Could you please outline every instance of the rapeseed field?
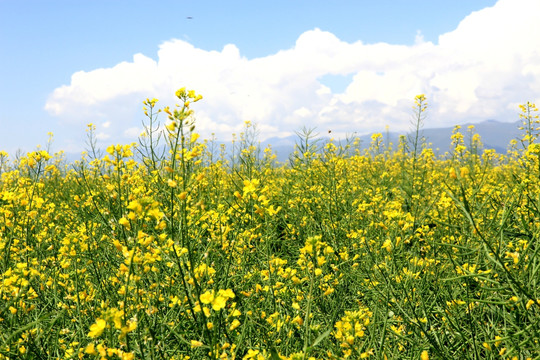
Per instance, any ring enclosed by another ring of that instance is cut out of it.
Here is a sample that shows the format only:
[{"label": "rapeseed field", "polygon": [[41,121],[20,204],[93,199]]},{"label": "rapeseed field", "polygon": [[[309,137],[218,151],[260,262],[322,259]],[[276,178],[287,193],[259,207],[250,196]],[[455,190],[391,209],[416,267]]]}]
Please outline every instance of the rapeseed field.
[{"label": "rapeseed field", "polygon": [[192,108],[203,97],[192,91],[178,90],[179,106],[159,108],[157,99],[145,100],[146,127],[137,144],[109,146],[103,154],[97,149],[93,125],[88,126],[88,150],[76,163],[66,164],[61,155],[40,149],[14,159],[0,152],[0,359],[496,359],[540,359],[540,157],[538,110],[532,102],[521,105],[522,137],[511,144],[506,155],[484,148],[473,127],[453,131],[451,152],[437,157],[421,137],[421,128],[428,109],[425,95],[414,98],[412,136],[401,138],[398,144],[386,144],[378,133],[367,150],[354,138],[342,143],[317,141],[309,130],[303,131],[288,164],[277,164],[271,149],[260,150],[255,138],[255,126],[247,122],[230,151],[198,136]]}]

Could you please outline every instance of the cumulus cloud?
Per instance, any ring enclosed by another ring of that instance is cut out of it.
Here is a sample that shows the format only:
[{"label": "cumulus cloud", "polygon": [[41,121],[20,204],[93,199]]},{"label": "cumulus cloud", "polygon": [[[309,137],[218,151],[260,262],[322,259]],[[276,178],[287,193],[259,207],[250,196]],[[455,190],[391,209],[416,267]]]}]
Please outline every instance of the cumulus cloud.
[{"label": "cumulus cloud", "polygon": [[[111,68],[73,74],[70,84],[56,89],[46,103],[46,110],[66,121],[96,123],[102,139],[124,141],[137,136],[141,129],[142,99],[156,97],[163,106],[174,104],[173,93],[183,85],[204,95],[204,100],[194,105],[198,130],[205,136],[215,133],[218,139],[225,140],[242,129],[243,122],[248,120],[259,124],[262,139],[291,134],[304,126],[330,129],[339,136],[354,132],[363,133],[382,130],[386,124],[394,131],[408,130],[414,96],[425,92],[430,104],[427,126],[434,127],[493,118],[504,121],[516,121],[517,104],[530,100],[537,101],[540,90],[540,25],[535,16],[540,12],[540,3],[536,0],[501,0],[492,7],[475,12],[464,18],[456,29],[440,36],[437,44],[424,41],[420,31],[417,35],[414,44],[409,46],[383,43],[365,44],[360,39],[353,43],[344,42],[331,33],[317,29],[306,31],[298,37],[294,47],[264,57],[249,59],[241,55],[241,50],[229,43],[220,51],[202,50],[185,41],[175,39],[161,44],[155,60],[137,53],[130,62],[123,62]],[[352,75],[352,79],[344,91],[336,93],[319,80],[326,75]]]}]

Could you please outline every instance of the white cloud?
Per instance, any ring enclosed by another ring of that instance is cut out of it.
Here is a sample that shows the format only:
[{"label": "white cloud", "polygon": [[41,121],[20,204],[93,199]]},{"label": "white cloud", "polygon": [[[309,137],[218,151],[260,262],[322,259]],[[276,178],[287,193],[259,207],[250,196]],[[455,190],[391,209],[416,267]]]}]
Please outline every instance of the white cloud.
[{"label": "white cloud", "polygon": [[302,107],[297,109],[293,112],[293,115],[298,116],[302,118],[312,115],[312,112],[308,109],[306,107]]},{"label": "white cloud", "polygon": [[96,135],[96,139],[99,140],[103,141],[107,140],[111,138],[111,135],[107,133],[102,132],[98,132]]},{"label": "white cloud", "polygon": [[133,62],[123,62],[109,69],[99,69],[89,72],[80,71],[72,75],[71,81],[71,85],[58,88],[54,91],[46,105],[46,109],[52,113],[58,115],[66,111],[65,99],[72,105],[76,104],[85,107],[91,107],[101,102],[109,100],[119,95],[123,95],[151,90],[156,76],[157,64],[151,59],[141,54],[136,54],[133,58]]},{"label": "white cloud", "polygon": [[123,135],[128,138],[136,138],[142,134],[143,133],[143,129],[139,127],[131,127],[124,130],[124,131]]},{"label": "white cloud", "polygon": [[[103,123],[101,131],[112,136],[107,140],[128,141],[141,130],[142,99],[156,97],[162,106],[175,104],[173,94],[177,88],[185,86],[202,94],[205,100],[194,104],[199,132],[206,137],[214,132],[221,141],[230,138],[231,133],[241,131],[244,121],[250,120],[259,124],[262,139],[291,133],[305,126],[330,127],[337,136],[353,132],[382,131],[387,123],[392,131],[409,129],[414,95],[426,93],[430,105],[427,126],[432,127],[493,118],[505,121],[517,120],[517,104],[528,100],[537,101],[540,88],[540,24],[535,17],[540,11],[540,2],[536,0],[500,0],[495,6],[469,14],[453,32],[441,35],[437,44],[425,42],[419,30],[413,45],[367,44],[360,41],[348,44],[332,34],[318,29],[307,31],[299,36],[294,47],[260,58],[246,59],[235,45],[229,44],[220,51],[204,51],[183,40],[172,40],[161,44],[155,61],[141,54],[135,55],[132,62],[123,62],[111,68],[74,73],[70,84],[56,89],[49,97],[45,108],[51,113],[65,120]],[[335,94],[316,79],[328,74],[341,75],[354,74],[351,82],[343,93]]]}]

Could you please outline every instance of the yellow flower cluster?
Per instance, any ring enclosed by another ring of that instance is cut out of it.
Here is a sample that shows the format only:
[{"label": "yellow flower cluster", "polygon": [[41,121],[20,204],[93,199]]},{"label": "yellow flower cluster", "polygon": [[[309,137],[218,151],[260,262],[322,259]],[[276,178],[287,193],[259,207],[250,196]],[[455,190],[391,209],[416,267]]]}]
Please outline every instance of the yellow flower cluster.
[{"label": "yellow flower cluster", "polygon": [[[537,285],[540,227],[540,165],[533,103],[522,106],[524,130],[529,132],[505,156],[483,147],[480,137],[470,127],[464,136],[457,126],[451,138],[451,151],[441,157],[420,145],[415,150],[403,137],[395,148],[379,133],[365,149],[355,139],[346,145],[333,142],[320,146],[306,137],[286,165],[276,163],[270,148],[260,153],[256,141],[249,138],[256,126],[249,122],[230,153],[198,138],[191,106],[203,97],[183,87],[176,94],[181,103],[173,109],[157,109],[158,99],[148,99],[143,103],[150,122],[139,144],[107,146],[104,157],[93,151],[67,166],[60,153],[54,156],[40,149],[13,160],[0,151],[0,359],[44,357],[58,359],[222,359],[465,358],[534,358],[540,349],[536,335],[540,308]],[[427,108],[426,96],[414,98],[419,120]],[[153,122],[161,111],[169,117],[166,131]],[[166,144],[155,145],[158,137]]]}]

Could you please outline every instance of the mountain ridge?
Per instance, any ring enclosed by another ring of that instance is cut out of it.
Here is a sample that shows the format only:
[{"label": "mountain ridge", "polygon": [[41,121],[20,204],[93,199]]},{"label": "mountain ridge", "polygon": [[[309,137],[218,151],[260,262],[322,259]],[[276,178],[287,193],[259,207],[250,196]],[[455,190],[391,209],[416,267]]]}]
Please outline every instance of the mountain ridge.
[{"label": "mountain ridge", "polygon": [[[466,142],[468,139],[467,131],[469,126],[474,125],[474,133],[480,135],[482,144],[484,149],[493,149],[500,153],[506,153],[511,140],[519,137],[521,131],[517,128],[522,125],[520,121],[512,122],[502,122],[492,119],[488,119],[479,123],[466,123],[461,125],[460,131],[464,136]],[[450,150],[451,140],[451,136],[455,126],[451,127],[437,128],[424,128],[420,130],[420,135],[424,137],[427,144],[434,150],[435,154],[440,155]],[[282,162],[287,161],[289,154],[293,152],[296,143],[300,139],[298,135],[292,135],[285,137],[273,137],[261,142],[261,148],[270,145],[277,156],[277,160]],[[379,132],[383,137],[383,143],[393,143],[395,149],[398,143],[400,135],[408,136],[411,132],[405,134],[396,132]],[[362,149],[370,147],[372,135],[378,132],[358,136]],[[325,143],[331,139],[328,137],[315,136],[314,138]]]},{"label": "mountain ridge", "polygon": [[[489,119],[479,123],[470,123],[462,124],[460,132],[464,135],[466,143],[468,139],[467,130],[470,125],[474,125],[474,132],[480,135],[482,144],[484,149],[493,149],[500,153],[506,153],[509,144],[512,139],[517,139],[521,131],[517,128],[522,125],[520,121],[512,122],[501,122],[493,119]],[[454,127],[445,127],[443,128],[427,128],[421,129],[421,134],[425,139],[426,143],[433,149],[436,155],[441,155],[450,150],[451,141],[451,137]],[[277,157],[277,161],[282,162],[287,162],[290,154],[294,151],[296,143],[300,140],[299,135],[291,135],[284,137],[272,137],[263,141],[259,141],[261,150],[269,145]],[[392,143],[395,149],[398,144],[400,135],[407,136],[410,132],[405,134],[396,132],[379,132],[383,138],[383,144]],[[360,148],[364,149],[369,147],[371,143],[371,136],[377,132],[367,134],[358,136],[351,136],[360,140]],[[81,158],[80,153],[65,153],[66,160],[70,163]],[[314,134],[313,140],[319,141],[323,144],[330,141],[330,137]],[[217,149],[224,143],[229,150],[232,144],[228,142],[217,141]],[[335,139],[336,144],[339,142],[344,143],[345,139]]]}]

